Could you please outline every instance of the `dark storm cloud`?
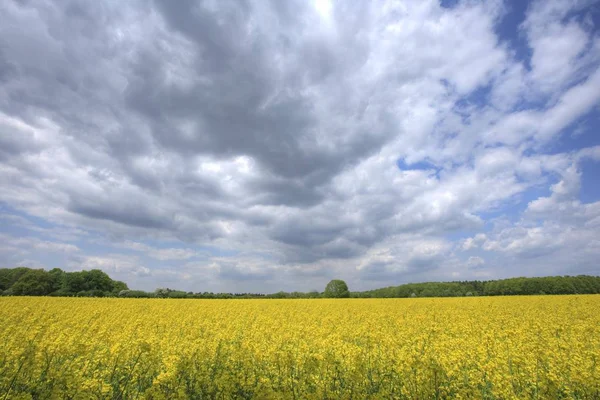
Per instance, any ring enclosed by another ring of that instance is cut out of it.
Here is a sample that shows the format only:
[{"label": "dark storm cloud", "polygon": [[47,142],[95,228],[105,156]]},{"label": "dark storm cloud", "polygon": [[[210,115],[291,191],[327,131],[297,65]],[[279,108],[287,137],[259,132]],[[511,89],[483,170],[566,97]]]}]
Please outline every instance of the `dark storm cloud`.
[{"label": "dark storm cloud", "polygon": [[20,137],[14,128],[4,125],[0,125],[0,133],[3,133],[0,137],[0,161],[7,161],[11,158],[19,157],[22,153],[38,151],[39,147],[36,143],[32,143],[26,138]]},{"label": "dark storm cloud", "polygon": [[[225,156],[247,154],[258,158],[273,171],[286,176],[305,175],[319,165],[319,155],[302,153],[298,148],[299,142],[307,136],[311,121],[310,103],[301,93],[295,92],[281,95],[273,106],[261,107],[277,89],[274,79],[278,74],[270,57],[271,53],[261,38],[262,32],[247,35],[249,19],[247,7],[229,7],[225,4],[217,10],[207,10],[201,3],[189,2],[158,2],[159,8],[172,29],[180,32],[192,41],[195,53],[193,57],[194,75],[203,78],[201,83],[192,83],[186,90],[164,83],[164,69],[169,67],[168,60],[161,59],[159,54],[143,54],[136,62],[134,68],[135,79],[130,81],[126,95],[129,106],[137,110],[150,120],[154,138],[164,146],[185,153],[207,153]],[[190,132],[182,132],[172,123],[178,120],[195,124]]]},{"label": "dark storm cloud", "polygon": [[272,277],[274,272],[265,266],[256,270],[249,271],[244,265],[239,265],[238,263],[226,262],[220,262],[218,276],[221,279],[236,281],[265,281]]},{"label": "dark storm cloud", "polygon": [[[356,162],[380,146],[383,136],[342,134],[352,139],[345,147],[329,148],[326,132],[320,131],[314,94],[307,94],[308,89],[319,92],[330,90],[329,76],[344,74],[349,58],[327,43],[308,38],[311,26],[283,27],[290,11],[277,9],[268,13],[247,2],[219,4],[218,9],[210,9],[203,3],[187,2],[156,2],[170,29],[181,34],[192,43],[192,67],[189,85],[184,88],[165,82],[165,75],[173,62],[155,50],[139,55],[133,66],[133,76],[129,82],[125,96],[129,107],[139,112],[151,125],[153,138],[163,146],[181,154],[210,154],[224,157],[247,155],[258,161],[270,174],[283,178],[278,181],[271,179],[257,183],[257,189],[266,195],[266,204],[314,205],[322,198],[316,189],[345,167]],[[336,98],[334,112],[346,113],[351,104],[347,104],[343,93],[328,92]],[[299,3],[295,15],[296,19],[307,12],[308,3]],[[180,125],[188,123],[190,130],[183,130]]]},{"label": "dark storm cloud", "polygon": [[[33,20],[30,14],[45,11],[43,18],[48,28],[47,33],[37,26],[29,36],[16,35],[17,25],[10,32],[14,38],[9,47],[12,58],[20,62],[20,78],[8,87],[8,108],[30,120],[31,116],[26,110],[34,107],[43,109],[65,128],[64,133],[106,151],[134,183],[153,191],[159,190],[165,178],[146,173],[132,166],[132,157],[149,153],[153,144],[186,158],[202,154],[225,158],[240,155],[249,155],[265,168],[266,174],[256,178],[252,185],[255,203],[307,207],[317,205],[324,197],[324,185],[342,169],[356,162],[379,146],[384,136],[341,134],[348,136],[343,147],[330,147],[326,133],[319,129],[314,95],[305,94],[306,90],[329,91],[337,97],[333,111],[349,112],[343,92],[332,92],[327,77],[344,72],[355,58],[310,35],[312,27],[297,17],[315,12],[306,2],[285,4],[269,9],[248,3],[224,3],[213,10],[199,2],[155,2],[170,31],[151,30],[149,36],[134,46],[114,40],[115,30],[125,23],[129,10],[90,2],[53,3],[32,3],[19,6],[21,22]],[[172,34],[178,34],[189,40],[190,76],[184,76],[185,88],[165,81],[169,71],[176,64],[177,44],[172,42]],[[194,188],[214,198],[221,197],[218,186],[192,178],[184,178],[188,184],[177,186],[194,195]],[[38,50],[46,65],[36,63],[32,52],[15,54],[18,47]],[[133,119],[120,108],[121,104],[137,112],[142,120]],[[141,6],[135,16],[148,16],[147,6]],[[75,145],[72,157],[82,157]],[[142,124],[148,124],[149,134],[143,129]],[[71,207],[72,211],[79,212],[81,208]],[[346,32],[351,39],[355,32]],[[283,63],[274,62],[279,57]]]},{"label": "dark storm cloud", "polygon": [[373,261],[361,268],[360,273],[361,278],[369,280],[392,280],[404,277],[413,277],[421,274],[425,275],[429,272],[434,271],[444,264],[445,259],[449,255],[445,253],[431,255],[415,255],[407,259],[401,255],[397,255],[396,259],[388,261]]},{"label": "dark storm cloud", "polygon": [[116,204],[112,202],[109,204],[91,201],[86,203],[80,203],[76,202],[69,205],[68,210],[72,212],[96,219],[107,220],[136,227],[147,228],[170,228],[172,225],[165,216],[157,214],[150,209],[139,204]]},{"label": "dark storm cloud", "polygon": [[15,65],[4,55],[2,51],[0,51],[0,82],[6,82],[14,77],[17,73],[17,69]]}]

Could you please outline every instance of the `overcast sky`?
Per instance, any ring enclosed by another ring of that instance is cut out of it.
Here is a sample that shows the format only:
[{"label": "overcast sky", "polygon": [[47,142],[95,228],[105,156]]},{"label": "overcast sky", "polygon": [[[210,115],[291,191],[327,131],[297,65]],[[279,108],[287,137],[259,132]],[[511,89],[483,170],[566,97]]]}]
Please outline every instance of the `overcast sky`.
[{"label": "overcast sky", "polygon": [[167,287],[193,291],[265,292],[322,290],[331,278],[344,279],[353,291],[411,282],[600,273],[600,5],[597,1],[549,0],[528,2],[407,0],[403,1],[273,0],[205,1],[181,0],[131,1],[3,0],[0,9],[0,266],[60,267],[69,271],[98,268],[140,290]]}]

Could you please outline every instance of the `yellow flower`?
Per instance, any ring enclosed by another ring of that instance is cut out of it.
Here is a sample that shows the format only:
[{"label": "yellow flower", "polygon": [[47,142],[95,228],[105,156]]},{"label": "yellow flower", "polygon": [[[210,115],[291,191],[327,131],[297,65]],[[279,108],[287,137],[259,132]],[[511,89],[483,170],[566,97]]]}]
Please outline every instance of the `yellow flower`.
[{"label": "yellow flower", "polygon": [[249,397],[272,399],[303,398],[454,398],[549,399],[563,397],[596,398],[600,390],[600,295],[555,297],[551,296],[435,299],[263,300],[194,300],[43,298],[0,298],[0,398],[31,398],[31,392],[42,398],[135,398],[172,399],[192,397],[222,398]]}]

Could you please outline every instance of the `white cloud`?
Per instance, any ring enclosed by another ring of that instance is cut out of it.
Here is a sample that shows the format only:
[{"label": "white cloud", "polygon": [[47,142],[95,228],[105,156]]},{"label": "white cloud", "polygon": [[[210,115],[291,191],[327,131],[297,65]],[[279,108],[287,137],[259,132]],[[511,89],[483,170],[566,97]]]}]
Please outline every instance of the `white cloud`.
[{"label": "white cloud", "polygon": [[[587,204],[581,203],[577,198],[581,177],[577,162],[582,159],[581,152],[573,157],[573,163],[562,171],[558,181],[550,186],[550,195],[540,197],[531,201],[521,219],[513,225],[501,226],[490,233],[486,238],[480,237],[481,249],[491,253],[501,253],[512,258],[514,268],[521,266],[527,270],[538,263],[544,265],[545,269],[551,273],[568,273],[574,265],[579,265],[579,273],[598,273],[597,259],[600,255],[600,241],[596,238],[600,237],[600,201]],[[468,238],[463,245],[463,249],[474,248],[475,238]],[[544,270],[538,270],[534,274],[540,274]],[[582,154],[590,154],[586,151]]]},{"label": "white cloud", "polygon": [[127,277],[131,278],[131,275],[141,276],[145,276],[151,273],[149,268],[139,264],[138,258],[115,254],[109,254],[106,256],[88,256],[74,262],[69,265],[71,270],[82,270],[99,269],[118,278],[123,277]]},{"label": "white cloud", "polygon": [[155,258],[159,260],[186,260],[195,257],[198,253],[195,251],[190,249],[170,248],[165,249],[161,249],[155,250],[150,253],[150,256]]},{"label": "white cloud", "polygon": [[33,237],[14,237],[4,234],[0,234],[0,240],[2,240],[4,246],[15,249],[30,250],[38,250],[42,252],[72,253],[80,252],[80,249],[75,245],[67,243],[55,242],[41,240]]},{"label": "white cloud", "polygon": [[197,256],[199,253],[195,250],[183,248],[155,248],[142,243],[130,241],[126,241],[121,245],[122,247],[141,252],[155,259],[164,261],[169,260],[186,260]]},{"label": "white cloud", "polygon": [[478,256],[471,256],[467,261],[467,266],[470,268],[475,268],[483,266],[485,264],[485,260],[482,258]]},{"label": "white cloud", "polygon": [[465,251],[480,247],[481,244],[485,242],[487,238],[486,234],[482,233],[477,233],[474,237],[465,239],[462,243],[461,248]]}]

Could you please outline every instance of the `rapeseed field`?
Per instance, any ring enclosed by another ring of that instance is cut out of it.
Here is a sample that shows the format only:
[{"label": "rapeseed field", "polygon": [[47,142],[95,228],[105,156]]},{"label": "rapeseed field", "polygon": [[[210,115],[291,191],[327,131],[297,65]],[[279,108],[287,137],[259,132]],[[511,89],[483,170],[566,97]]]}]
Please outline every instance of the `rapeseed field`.
[{"label": "rapeseed field", "polygon": [[32,297],[0,298],[0,399],[357,399],[475,399],[599,399],[600,391],[600,295],[565,296],[409,299],[217,300],[38,298]]}]

